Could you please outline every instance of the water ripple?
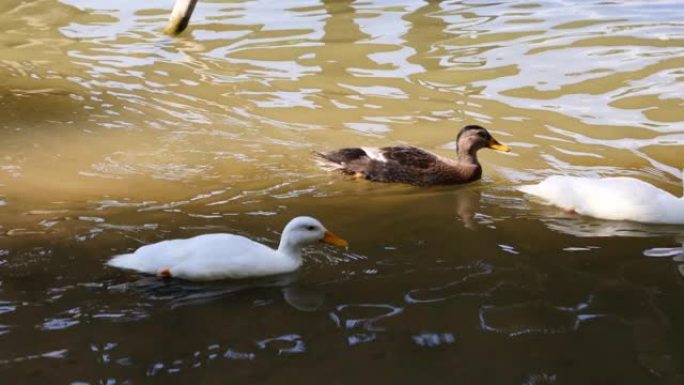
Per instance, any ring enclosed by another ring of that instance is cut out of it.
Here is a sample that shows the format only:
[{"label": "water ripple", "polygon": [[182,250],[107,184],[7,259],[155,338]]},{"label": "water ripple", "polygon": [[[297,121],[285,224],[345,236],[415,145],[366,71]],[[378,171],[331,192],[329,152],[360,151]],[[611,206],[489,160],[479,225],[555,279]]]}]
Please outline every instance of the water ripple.
[{"label": "water ripple", "polygon": [[[0,364],[16,382],[145,382],[150,377],[183,376],[219,383],[229,373],[238,382],[257,382],[283,362],[293,371],[347,370],[351,362],[365,375],[377,371],[404,381],[422,376],[427,362],[437,383],[456,377],[475,382],[537,384],[593,382],[681,383],[677,338],[683,263],[675,247],[682,228],[639,225],[568,217],[549,208],[537,210],[511,187],[552,174],[638,177],[679,194],[683,124],[681,81],[683,28],[680,3],[672,0],[503,2],[423,1],[199,1],[189,29],[177,39],[162,35],[170,0],[104,2],[97,0],[9,0],[0,4],[0,58],[0,196],[0,337],[3,343]],[[242,233],[272,246],[290,216],[315,215],[350,239],[353,252],[319,248],[306,253],[307,263],[300,273],[282,280],[201,284],[145,278],[103,266],[113,254],[159,240],[216,231]],[[487,126],[514,154],[483,151],[484,179],[468,188],[419,190],[405,186],[373,185],[323,173],[309,159],[310,151],[362,145],[414,144],[451,157],[458,127],[471,122]],[[79,361],[78,371],[63,370],[70,361]],[[496,371],[486,370],[492,359],[501,364]],[[536,355],[517,354],[522,349],[541,353]]]}]

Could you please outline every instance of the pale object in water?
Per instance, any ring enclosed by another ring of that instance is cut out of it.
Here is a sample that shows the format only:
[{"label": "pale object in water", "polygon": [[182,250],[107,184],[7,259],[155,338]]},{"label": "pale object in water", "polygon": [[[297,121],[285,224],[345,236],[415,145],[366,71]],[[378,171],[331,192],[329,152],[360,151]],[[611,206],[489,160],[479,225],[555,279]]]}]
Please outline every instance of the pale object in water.
[{"label": "pale object in water", "polygon": [[632,221],[646,223],[673,224],[684,224],[684,200],[643,181],[627,177],[594,178],[563,176],[550,176],[539,184],[522,186],[518,190],[542,199],[548,203],[559,207],[565,210],[603,219]]},{"label": "pale object in water", "polygon": [[164,30],[165,33],[172,35],[178,35],[186,29],[196,4],[198,0],[176,0],[167,25]]},{"label": "pale object in water", "polygon": [[327,230],[318,220],[310,217],[296,217],[287,224],[281,236],[280,244],[277,250],[238,235],[222,233],[201,235],[186,239],[168,240],[140,247],[132,253],[115,256],[107,264],[114,267],[133,270],[145,273],[201,281],[206,281],[230,278],[234,279],[282,274],[296,271],[302,264],[302,248],[317,242],[323,242],[346,248],[348,243]]}]

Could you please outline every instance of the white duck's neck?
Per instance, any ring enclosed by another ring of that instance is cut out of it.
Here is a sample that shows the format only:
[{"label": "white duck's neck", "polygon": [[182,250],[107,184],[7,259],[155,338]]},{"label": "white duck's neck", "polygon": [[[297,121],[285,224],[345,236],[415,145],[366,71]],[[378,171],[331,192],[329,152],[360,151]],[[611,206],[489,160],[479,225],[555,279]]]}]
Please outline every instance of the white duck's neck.
[{"label": "white duck's neck", "polygon": [[293,260],[298,263],[301,263],[302,259],[302,253],[303,246],[294,242],[283,234],[279,246],[277,250],[279,254],[283,255]]}]

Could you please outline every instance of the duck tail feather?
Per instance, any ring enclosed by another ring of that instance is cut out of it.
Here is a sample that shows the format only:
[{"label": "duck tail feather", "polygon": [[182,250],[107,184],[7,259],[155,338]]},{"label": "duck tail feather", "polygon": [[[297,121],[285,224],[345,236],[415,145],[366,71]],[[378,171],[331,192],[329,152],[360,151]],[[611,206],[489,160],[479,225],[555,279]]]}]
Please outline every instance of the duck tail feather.
[{"label": "duck tail feather", "polygon": [[312,154],[317,163],[323,168],[329,170],[340,170],[349,173],[354,172],[349,169],[350,164],[360,161],[367,160],[369,159],[368,155],[364,149],[360,148],[344,148],[339,150],[323,153],[314,151]]},{"label": "duck tail feather", "polygon": [[312,156],[319,167],[327,171],[341,170],[345,167],[342,164],[338,162],[329,155],[331,153],[325,153],[314,151],[311,152]]},{"label": "duck tail feather", "polygon": [[536,189],[535,190],[536,185],[524,185],[520,186],[517,186],[516,189],[524,193],[532,195],[535,193]]},{"label": "duck tail feather", "polygon": [[329,156],[328,158],[328,153],[325,153],[316,151],[312,151],[311,154],[314,159],[319,160],[323,160],[330,161]]},{"label": "duck tail feather", "polygon": [[131,269],[134,262],[135,261],[133,252],[126,254],[121,254],[115,256],[106,263],[109,266],[127,269]]}]

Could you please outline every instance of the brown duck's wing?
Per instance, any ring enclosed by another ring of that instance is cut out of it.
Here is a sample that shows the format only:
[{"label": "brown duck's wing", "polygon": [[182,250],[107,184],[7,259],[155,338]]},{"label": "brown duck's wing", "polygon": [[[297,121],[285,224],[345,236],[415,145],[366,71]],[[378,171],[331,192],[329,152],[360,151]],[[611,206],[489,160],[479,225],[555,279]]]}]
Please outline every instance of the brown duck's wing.
[{"label": "brown duck's wing", "polygon": [[344,148],[337,150],[323,153],[321,152],[312,152],[313,156],[318,159],[339,164],[342,164],[365,158],[367,158],[366,152],[361,148]]},{"label": "brown duck's wing", "polygon": [[364,172],[368,167],[371,161],[366,152],[361,148],[343,148],[338,150],[323,153],[319,152],[313,152],[312,154],[317,163],[323,168],[330,171],[340,171],[347,174],[354,174],[358,172]]},{"label": "brown duck's wing", "polygon": [[388,161],[396,162],[398,166],[408,168],[424,170],[438,167],[443,161],[441,157],[416,147],[410,146],[394,146],[390,147],[379,148],[382,154]]},{"label": "brown duck's wing", "polygon": [[442,185],[466,183],[479,178],[479,168],[463,166],[452,160],[412,146],[393,146],[380,148],[347,148],[325,153],[313,153],[315,159],[326,169],[339,171],[346,174],[363,175],[367,179],[372,181],[390,183],[405,183],[419,186]]}]

